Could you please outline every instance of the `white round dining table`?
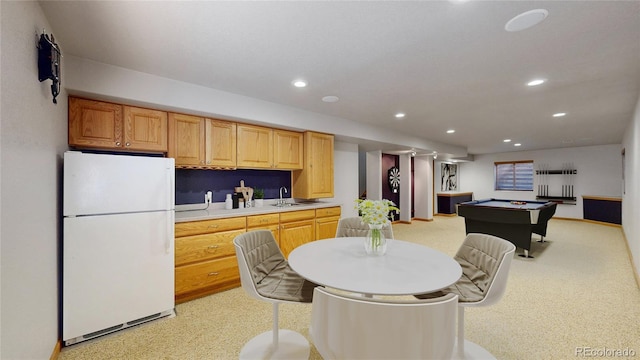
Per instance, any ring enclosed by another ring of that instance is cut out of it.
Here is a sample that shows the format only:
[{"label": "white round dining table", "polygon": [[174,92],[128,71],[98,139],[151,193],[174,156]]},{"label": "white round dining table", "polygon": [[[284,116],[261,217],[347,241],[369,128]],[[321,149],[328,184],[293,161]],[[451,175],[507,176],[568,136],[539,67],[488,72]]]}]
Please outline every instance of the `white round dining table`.
[{"label": "white round dining table", "polygon": [[362,294],[366,296],[379,295],[412,295],[433,292],[450,286],[460,278],[462,270],[459,264],[451,257],[437,250],[422,245],[395,239],[389,240],[386,254],[379,256],[367,255],[364,248],[365,237],[342,237],[309,242],[296,248],[289,254],[288,261],[291,268],[306,279],[318,284],[337,289]]}]

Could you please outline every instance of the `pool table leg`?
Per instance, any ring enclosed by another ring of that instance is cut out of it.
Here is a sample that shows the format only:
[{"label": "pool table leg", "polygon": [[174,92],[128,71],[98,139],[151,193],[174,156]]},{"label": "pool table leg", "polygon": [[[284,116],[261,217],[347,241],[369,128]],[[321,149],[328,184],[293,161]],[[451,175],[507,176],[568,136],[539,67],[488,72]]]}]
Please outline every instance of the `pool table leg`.
[{"label": "pool table leg", "polygon": [[525,249],[524,250],[524,254],[520,254],[519,256],[521,257],[528,258],[534,258],[534,257],[529,255],[529,250]]}]

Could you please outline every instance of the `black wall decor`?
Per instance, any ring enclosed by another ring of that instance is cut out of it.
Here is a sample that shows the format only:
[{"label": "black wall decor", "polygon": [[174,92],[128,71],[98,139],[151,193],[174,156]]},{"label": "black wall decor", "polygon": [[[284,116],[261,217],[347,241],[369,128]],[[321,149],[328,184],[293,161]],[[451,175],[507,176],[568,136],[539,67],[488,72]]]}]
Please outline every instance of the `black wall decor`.
[{"label": "black wall decor", "polygon": [[61,79],[60,76],[61,63],[60,65],[61,54],[60,49],[56,43],[53,34],[49,35],[43,32],[40,36],[38,44],[38,57],[39,81],[42,82],[48,79],[53,81],[51,88],[53,99],[53,103],[57,104],[56,98],[60,92]]},{"label": "black wall decor", "polygon": [[395,166],[388,169],[388,178],[389,186],[390,190],[394,193],[398,193],[400,182],[400,178],[399,169]]}]

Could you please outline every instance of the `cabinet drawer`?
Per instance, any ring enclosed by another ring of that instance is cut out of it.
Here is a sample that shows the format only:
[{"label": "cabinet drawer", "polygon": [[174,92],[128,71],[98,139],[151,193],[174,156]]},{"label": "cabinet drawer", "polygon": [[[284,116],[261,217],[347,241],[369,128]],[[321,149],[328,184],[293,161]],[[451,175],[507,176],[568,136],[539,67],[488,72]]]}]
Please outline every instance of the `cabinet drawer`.
[{"label": "cabinet drawer", "polygon": [[341,207],[331,207],[327,208],[324,208],[316,209],[316,217],[321,218],[319,217],[339,216],[340,216],[341,212]]},{"label": "cabinet drawer", "polygon": [[176,296],[186,293],[201,290],[207,288],[212,288],[239,281],[239,271],[235,255],[220,259],[207,261],[199,263],[177,267],[175,271],[175,292]]},{"label": "cabinet drawer", "polygon": [[175,242],[175,265],[179,266],[184,264],[230,256],[235,254],[235,249],[233,243],[233,239],[237,236],[245,232],[243,228],[242,230],[234,230],[210,234],[196,235],[177,238]]},{"label": "cabinet drawer", "polygon": [[281,223],[286,222],[296,221],[310,219],[314,219],[315,217],[315,210],[311,210],[293,211],[280,213],[280,221]]},{"label": "cabinet drawer", "polygon": [[260,215],[248,216],[247,219],[247,228],[268,225],[278,224],[280,218],[279,214],[275,213],[273,214]]},{"label": "cabinet drawer", "polygon": [[242,229],[246,228],[246,217],[238,217],[234,218],[217,219],[209,220],[178,223],[175,224],[175,237],[203,234],[215,232]]}]

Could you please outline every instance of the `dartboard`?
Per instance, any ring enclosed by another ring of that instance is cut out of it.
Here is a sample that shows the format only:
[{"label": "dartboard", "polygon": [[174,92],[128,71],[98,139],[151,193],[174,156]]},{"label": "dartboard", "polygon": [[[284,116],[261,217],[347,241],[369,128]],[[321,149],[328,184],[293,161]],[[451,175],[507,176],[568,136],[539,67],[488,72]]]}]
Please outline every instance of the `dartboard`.
[{"label": "dartboard", "polygon": [[391,190],[393,193],[397,193],[399,189],[400,181],[400,177],[399,170],[397,167],[393,167],[388,170],[388,178],[389,186]]}]

